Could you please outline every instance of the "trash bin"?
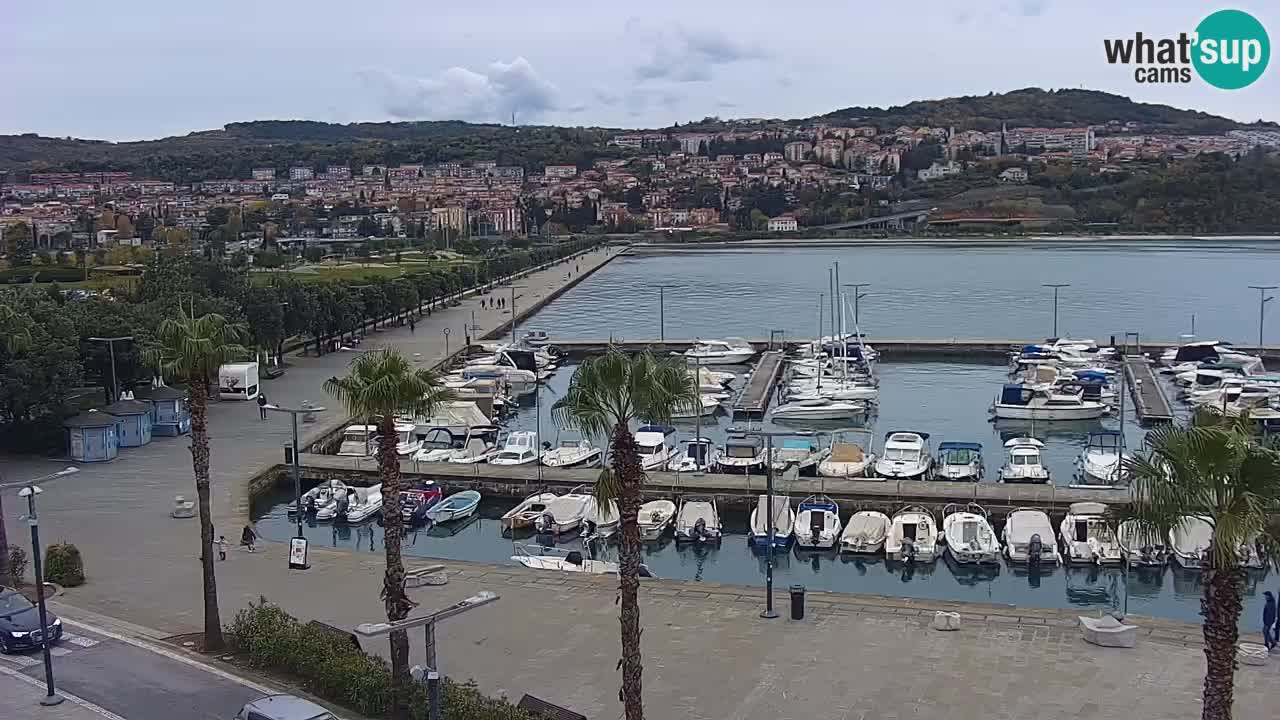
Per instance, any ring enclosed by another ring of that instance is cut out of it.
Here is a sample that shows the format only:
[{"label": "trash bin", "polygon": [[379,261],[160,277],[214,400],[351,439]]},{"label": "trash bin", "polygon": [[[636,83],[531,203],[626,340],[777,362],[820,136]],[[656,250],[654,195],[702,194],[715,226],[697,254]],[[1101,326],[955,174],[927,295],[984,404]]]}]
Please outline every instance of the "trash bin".
[{"label": "trash bin", "polygon": [[294,448],[292,443],[284,443],[284,461],[286,465],[292,465],[294,458]]},{"label": "trash bin", "polygon": [[802,585],[792,585],[790,588],[791,612],[791,619],[796,620],[803,620],[805,612],[805,587]]}]

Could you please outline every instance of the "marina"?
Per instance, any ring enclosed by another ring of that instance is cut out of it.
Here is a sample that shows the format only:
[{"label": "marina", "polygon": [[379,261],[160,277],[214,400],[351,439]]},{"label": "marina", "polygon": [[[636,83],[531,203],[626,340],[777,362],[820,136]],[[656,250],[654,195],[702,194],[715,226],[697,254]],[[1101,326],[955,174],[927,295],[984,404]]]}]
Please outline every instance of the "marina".
[{"label": "marina", "polygon": [[759,362],[752,371],[747,383],[732,406],[732,414],[734,418],[760,417],[768,409],[782,371],[784,354],[781,350],[768,350],[761,354]]},{"label": "marina", "polygon": [[1123,369],[1126,375],[1128,387],[1132,390],[1132,394],[1138,416],[1144,423],[1152,424],[1173,422],[1174,416],[1173,410],[1162,385],[1157,379],[1150,362],[1144,356],[1125,357]]}]

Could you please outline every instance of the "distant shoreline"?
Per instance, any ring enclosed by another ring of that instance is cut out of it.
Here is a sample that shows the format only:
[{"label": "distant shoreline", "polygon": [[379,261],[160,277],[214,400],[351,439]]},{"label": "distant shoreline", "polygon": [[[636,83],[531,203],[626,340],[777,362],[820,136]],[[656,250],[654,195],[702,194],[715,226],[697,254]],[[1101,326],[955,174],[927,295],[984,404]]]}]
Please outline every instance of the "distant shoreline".
[{"label": "distant shoreline", "polygon": [[1213,244],[1237,242],[1280,242],[1280,235],[1152,235],[1119,234],[1115,235],[1040,235],[1015,237],[1003,236],[930,237],[832,238],[798,238],[791,239],[780,237],[736,240],[720,239],[704,239],[681,242],[667,241],[643,241],[631,246],[634,253],[649,250],[707,250],[714,249],[865,246],[981,246],[1056,245],[1075,243],[1082,245],[1103,244],[1118,242],[1152,242],[1194,244]]}]

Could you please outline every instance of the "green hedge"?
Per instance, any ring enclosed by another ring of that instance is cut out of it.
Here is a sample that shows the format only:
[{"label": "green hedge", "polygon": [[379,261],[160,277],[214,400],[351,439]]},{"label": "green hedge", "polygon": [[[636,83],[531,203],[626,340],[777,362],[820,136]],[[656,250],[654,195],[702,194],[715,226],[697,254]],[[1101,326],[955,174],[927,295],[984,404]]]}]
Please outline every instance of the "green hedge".
[{"label": "green hedge", "polygon": [[[323,628],[302,623],[279,607],[268,603],[265,598],[238,613],[226,630],[230,647],[256,668],[286,675],[298,681],[308,692],[369,717],[387,717],[392,704],[392,682],[390,666],[384,659],[358,649],[341,636]],[[445,679],[442,690],[442,714],[451,720],[536,720],[534,716],[501,699],[491,698],[480,693],[472,683],[457,683]],[[425,718],[427,702],[425,686],[415,683],[411,688],[411,718]]]},{"label": "green hedge", "polygon": [[16,588],[24,583],[28,560],[26,552],[22,547],[15,545],[9,545],[8,563],[7,567],[10,578],[0,578],[0,584],[8,584]]},{"label": "green hedge", "polygon": [[72,544],[52,544],[47,547],[45,553],[44,572],[45,580],[55,583],[64,587],[75,587],[83,584],[85,579],[82,559],[77,547]]},{"label": "green hedge", "polygon": [[84,280],[85,276],[84,270],[72,267],[58,266],[24,266],[0,270],[0,283],[10,283],[29,282],[33,276],[38,275],[37,282],[74,282]]}]

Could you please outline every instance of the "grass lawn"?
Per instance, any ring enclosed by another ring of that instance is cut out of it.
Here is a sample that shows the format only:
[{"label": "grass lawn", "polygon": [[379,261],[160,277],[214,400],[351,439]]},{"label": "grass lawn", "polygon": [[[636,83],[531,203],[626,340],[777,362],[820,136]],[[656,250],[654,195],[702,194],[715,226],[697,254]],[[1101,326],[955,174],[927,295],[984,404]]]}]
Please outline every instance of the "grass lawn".
[{"label": "grass lawn", "polygon": [[305,266],[299,271],[291,272],[283,269],[271,270],[256,270],[251,273],[252,283],[258,287],[269,286],[273,277],[277,274],[290,276],[302,282],[311,282],[341,280],[355,280],[371,277],[379,277],[396,278],[436,267],[448,267],[457,263],[448,261],[413,261],[403,258],[401,263],[372,261],[368,264],[348,263],[337,265],[322,264]]}]

